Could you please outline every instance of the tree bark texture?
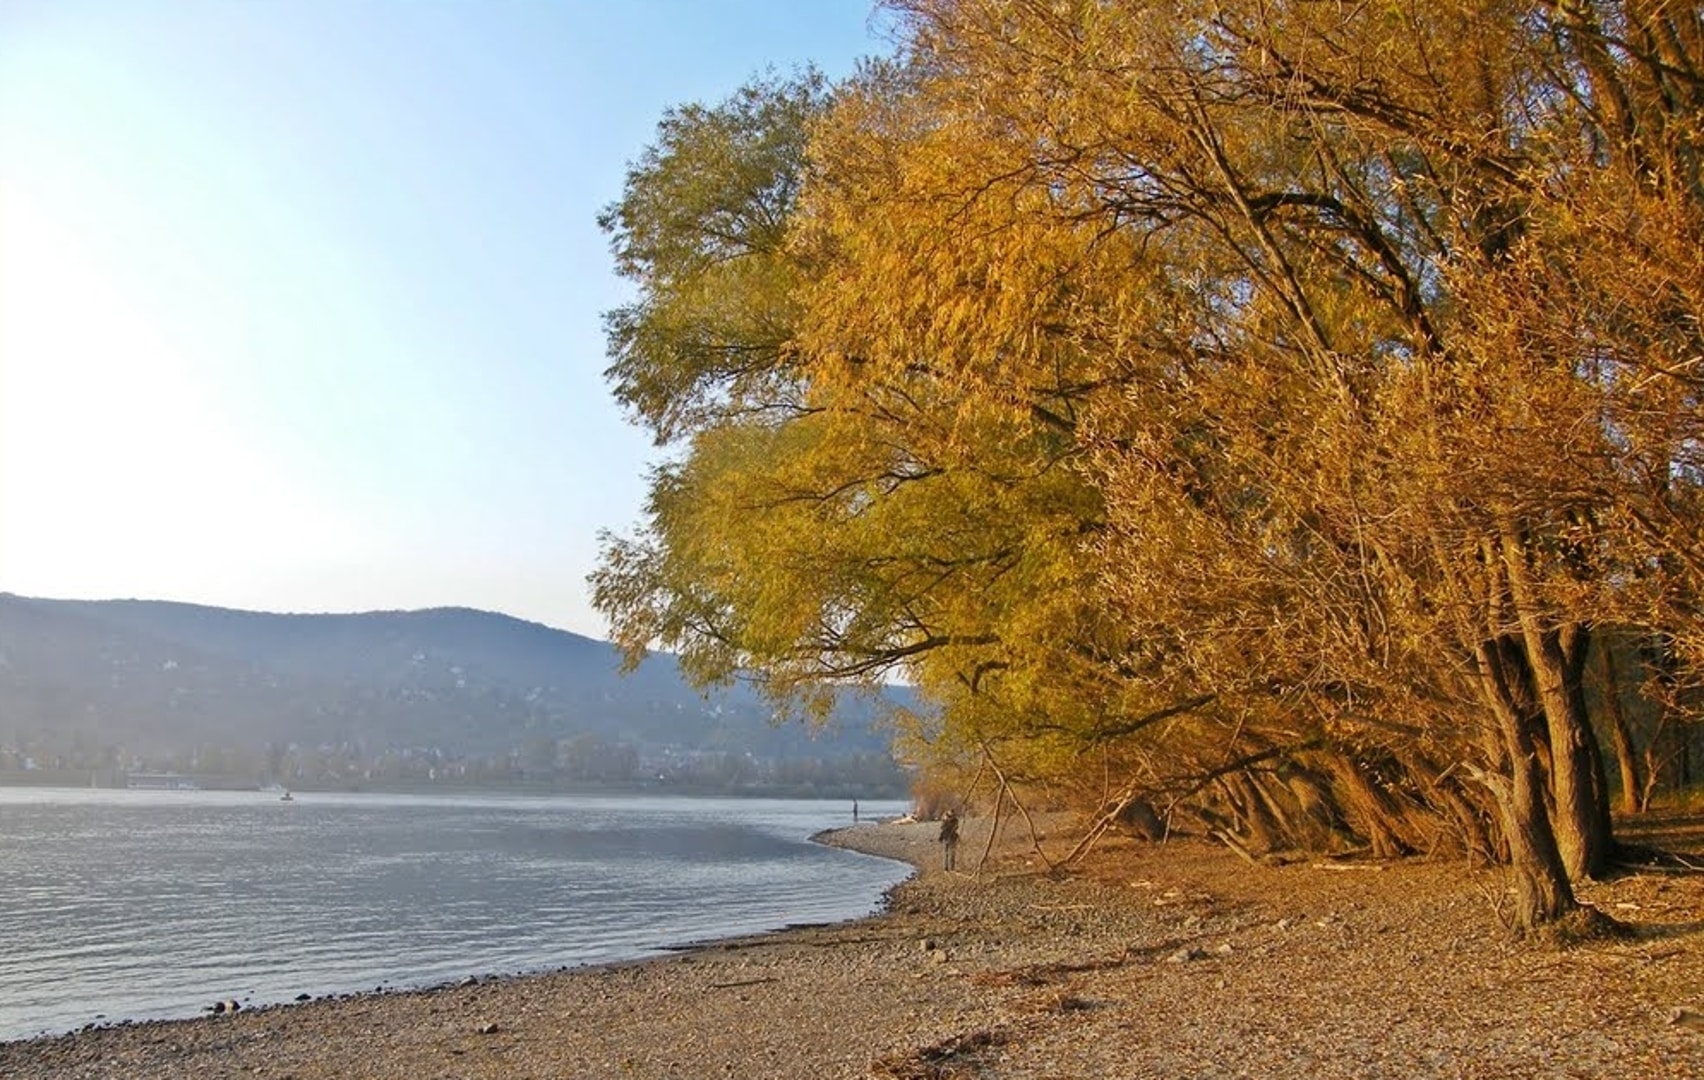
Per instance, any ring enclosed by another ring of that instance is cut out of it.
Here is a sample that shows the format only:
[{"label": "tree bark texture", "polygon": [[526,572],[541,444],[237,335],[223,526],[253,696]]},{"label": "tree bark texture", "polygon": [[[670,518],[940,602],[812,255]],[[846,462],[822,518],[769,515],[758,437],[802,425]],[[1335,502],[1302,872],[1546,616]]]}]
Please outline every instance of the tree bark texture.
[{"label": "tree bark texture", "polygon": [[1524,659],[1519,644],[1505,637],[1482,642],[1475,651],[1480,683],[1505,744],[1507,776],[1486,775],[1486,780],[1496,798],[1516,889],[1516,906],[1512,914],[1515,928],[1525,933],[1566,916],[1578,907],[1552,828],[1544,797],[1545,784],[1536,749],[1535,733],[1541,722],[1527,684]]},{"label": "tree bark texture", "polygon": [[1546,723],[1550,753],[1550,776],[1553,801],[1555,839],[1570,877],[1577,881],[1600,877],[1608,871],[1614,859],[1614,838],[1601,753],[1590,720],[1584,689],[1585,658],[1590,641],[1589,629],[1577,622],[1556,622],[1547,617],[1528,577],[1524,547],[1512,529],[1502,530],[1504,563],[1534,685]]}]

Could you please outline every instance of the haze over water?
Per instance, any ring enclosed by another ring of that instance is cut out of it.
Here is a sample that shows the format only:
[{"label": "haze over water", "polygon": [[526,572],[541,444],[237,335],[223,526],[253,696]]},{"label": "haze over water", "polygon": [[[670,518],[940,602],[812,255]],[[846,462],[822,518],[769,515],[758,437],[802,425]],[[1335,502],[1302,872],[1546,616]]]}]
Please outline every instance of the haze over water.
[{"label": "haze over water", "polygon": [[[842,920],[868,914],[909,867],[807,842],[820,829],[851,823],[846,802],[615,796],[508,797],[305,794],[284,803],[277,794],[0,788],[0,1040],[66,1030],[88,1023],[194,1016],[219,999],[238,999],[248,1007],[331,993],[428,986],[474,975],[530,971],[640,957],[666,946],[804,922]],[[868,815],[903,812],[903,803],[869,804]]]}]

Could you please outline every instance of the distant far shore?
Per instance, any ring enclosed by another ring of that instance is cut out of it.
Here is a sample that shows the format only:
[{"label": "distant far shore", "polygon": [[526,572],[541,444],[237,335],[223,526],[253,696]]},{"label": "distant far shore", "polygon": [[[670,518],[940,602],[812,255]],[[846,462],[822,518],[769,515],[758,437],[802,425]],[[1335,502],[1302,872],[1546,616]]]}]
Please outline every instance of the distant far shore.
[{"label": "distant far shore", "polygon": [[261,780],[217,774],[183,773],[181,786],[130,783],[126,774],[112,770],[11,770],[0,770],[0,787],[29,787],[235,791],[259,792],[284,788],[295,793],[494,795],[676,795],[692,797],[729,797],[887,801],[908,799],[905,787],[876,785],[826,787],[813,784],[759,784],[727,785],[666,781],[599,782],[518,780],[513,782],[396,781],[374,780],[335,782]]},{"label": "distant far shore", "polygon": [[865,919],[714,942],[650,960],[525,977],[477,979],[425,991],[350,996],[187,1021],[131,1024],[0,1045],[0,1074],[18,1080],[83,1076],[342,1077],[964,1077],[1704,1075],[1704,1036],[1690,1019],[1704,1006],[1704,875],[1635,875],[1585,888],[1585,899],[1635,921],[1640,938],[1560,949],[1510,943],[1496,922],[1502,872],[1431,863],[1326,862],[1254,867],[1224,849],[1185,840],[1160,847],[1109,836],[1065,875],[1044,873],[1080,836],[1074,821],[1048,818],[1038,839],[1012,828],[990,845],[986,818],[965,822],[958,874],[941,871],[937,825],[912,822],[864,824],[820,834],[821,842],[913,863],[920,873],[891,891],[884,912]]}]

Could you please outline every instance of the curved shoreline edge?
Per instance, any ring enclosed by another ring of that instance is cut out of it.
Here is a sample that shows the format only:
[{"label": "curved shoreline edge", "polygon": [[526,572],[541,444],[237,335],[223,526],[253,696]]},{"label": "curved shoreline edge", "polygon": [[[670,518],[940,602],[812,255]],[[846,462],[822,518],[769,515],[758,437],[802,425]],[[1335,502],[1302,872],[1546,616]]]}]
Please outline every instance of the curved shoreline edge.
[{"label": "curved shoreline edge", "polygon": [[914,876],[921,874],[936,855],[932,838],[937,827],[934,823],[900,819],[864,823],[821,830],[809,837],[809,841],[823,845],[913,866]]},{"label": "curved shoreline edge", "polygon": [[[823,829],[807,837],[806,842],[911,866],[912,874],[883,890],[874,909],[862,915],[826,923],[790,924],[760,931],[714,936],[667,945],[641,956],[553,968],[542,968],[506,973],[473,973],[439,983],[318,994],[292,1000],[240,1005],[230,1013],[253,1015],[300,1009],[306,1006],[354,1002],[362,1000],[437,994],[457,988],[479,985],[497,985],[662,963],[737,943],[742,947],[799,931],[849,927],[880,916],[890,903],[897,890],[921,874],[928,847],[920,838],[929,826],[918,822],[875,821]],[[187,1024],[214,1023],[226,1017],[222,1014],[161,1018],[122,1018],[94,1021],[69,1030],[43,1032],[0,1041],[0,1048],[73,1040],[108,1031],[135,1031]]]},{"label": "curved shoreline edge", "polygon": [[[1560,950],[1511,945],[1499,932],[1493,900],[1507,882],[1502,873],[1420,861],[1327,866],[1252,867],[1224,849],[1181,840],[1163,848],[1110,838],[1067,876],[1042,876],[1029,835],[1002,836],[982,876],[940,872],[933,825],[910,823],[833,829],[815,840],[922,868],[890,891],[885,910],[860,919],[705,942],[653,958],[416,990],[359,995],[197,1019],[124,1025],[0,1045],[0,1075],[15,1080],[85,1077],[264,1077],[270,1080],[558,1077],[815,1077],[871,1080],[944,1075],[1034,1077],[1704,1075],[1704,876],[1638,875],[1588,886],[1586,900],[1636,917],[1642,937]],[[966,862],[980,861],[987,822],[965,822]],[[1054,854],[1070,849],[1076,829],[1065,823],[1039,841]]]}]

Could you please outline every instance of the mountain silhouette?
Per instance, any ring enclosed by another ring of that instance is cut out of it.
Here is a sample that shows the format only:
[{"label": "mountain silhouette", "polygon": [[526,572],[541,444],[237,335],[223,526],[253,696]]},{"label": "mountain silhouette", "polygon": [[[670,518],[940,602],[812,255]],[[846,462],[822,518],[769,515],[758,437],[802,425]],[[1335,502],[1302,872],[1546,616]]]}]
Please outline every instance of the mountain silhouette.
[{"label": "mountain silhouette", "polygon": [[683,680],[673,656],[658,654],[624,677],[612,644],[500,614],[463,608],[335,614],[275,614],[152,600],[56,600],[0,594],[0,742],[117,746],[138,755],[211,745],[247,749],[286,743],[435,748],[461,754],[506,752],[532,741],[590,736],[637,745],[732,751],[773,758],[826,757],[885,752],[885,737],[875,729],[878,703],[848,699],[826,731],[814,733],[796,719],[776,723],[771,706],[742,685],[702,695]]}]

